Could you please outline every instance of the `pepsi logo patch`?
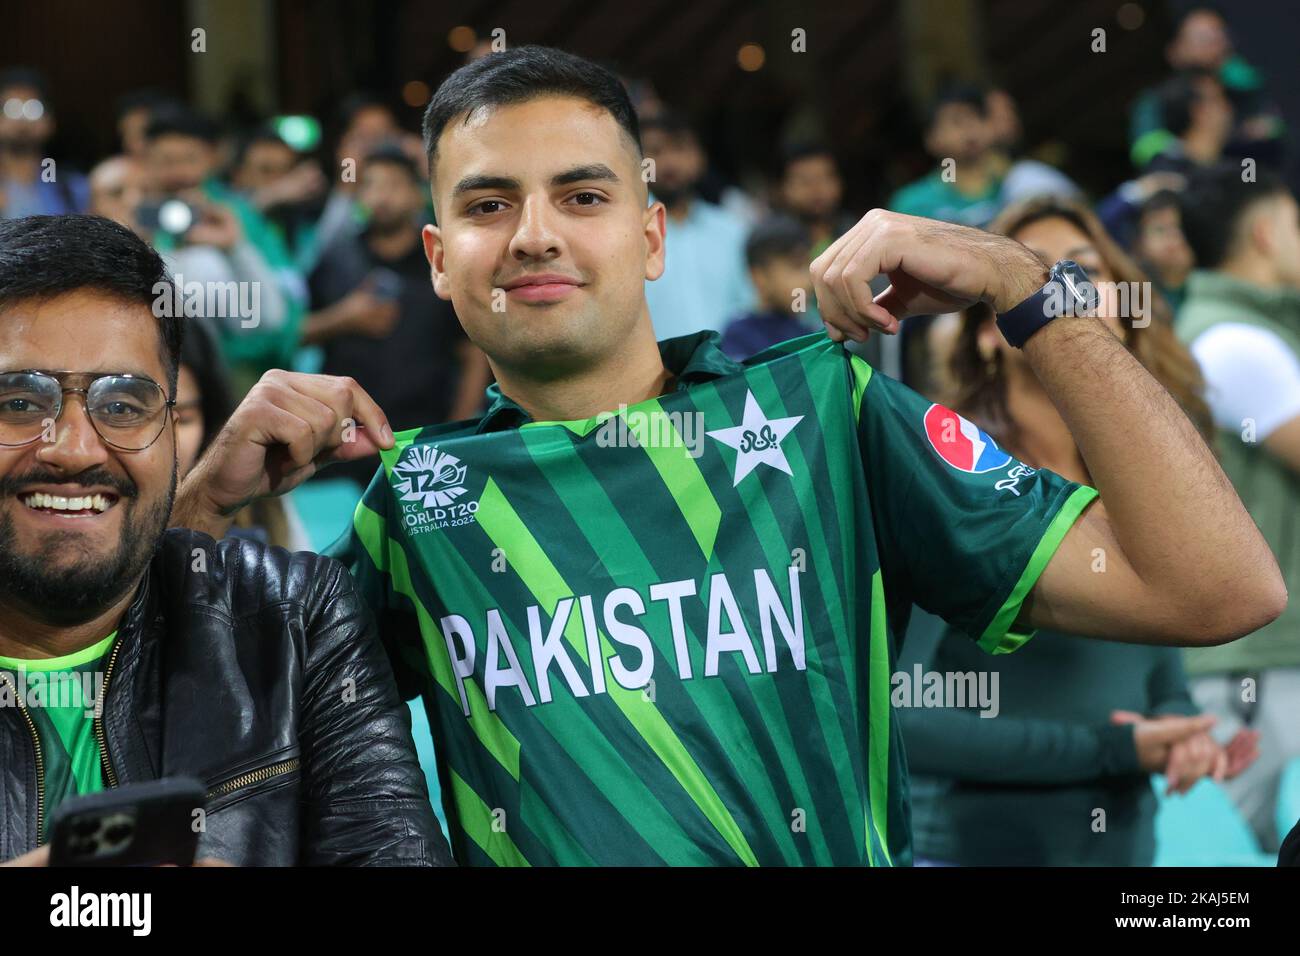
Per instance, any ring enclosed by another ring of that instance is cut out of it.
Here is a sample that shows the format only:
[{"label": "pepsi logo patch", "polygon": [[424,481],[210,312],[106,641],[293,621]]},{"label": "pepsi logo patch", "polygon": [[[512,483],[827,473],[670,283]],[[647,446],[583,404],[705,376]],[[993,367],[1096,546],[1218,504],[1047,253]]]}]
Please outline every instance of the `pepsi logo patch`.
[{"label": "pepsi logo patch", "polygon": [[1012,457],[1000,448],[992,438],[971,422],[950,409],[938,404],[932,404],[924,415],[924,425],[927,438],[934,449],[945,462],[955,469],[972,474],[987,473],[1004,467],[1012,462]]}]

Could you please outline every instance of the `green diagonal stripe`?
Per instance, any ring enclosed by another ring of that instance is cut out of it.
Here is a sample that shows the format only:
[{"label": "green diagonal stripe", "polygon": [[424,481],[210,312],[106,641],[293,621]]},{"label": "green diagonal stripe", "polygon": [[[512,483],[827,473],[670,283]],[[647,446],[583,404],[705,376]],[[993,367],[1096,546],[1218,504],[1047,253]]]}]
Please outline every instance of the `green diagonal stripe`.
[{"label": "green diagonal stripe", "polygon": [[[758,861],[735,821],[694,760],[655,706],[647,706],[640,691],[629,691],[610,679],[607,683],[608,695],[744,863],[755,867]],[[553,614],[560,599],[575,595],[494,481],[489,479],[479,502],[477,517],[481,529],[510,556],[511,565],[540,606]],[[583,641],[577,639],[574,632],[582,626],[580,620],[574,619],[579,628],[567,628],[564,636],[590,667]],[[605,635],[600,634],[604,657],[614,652]]]}]

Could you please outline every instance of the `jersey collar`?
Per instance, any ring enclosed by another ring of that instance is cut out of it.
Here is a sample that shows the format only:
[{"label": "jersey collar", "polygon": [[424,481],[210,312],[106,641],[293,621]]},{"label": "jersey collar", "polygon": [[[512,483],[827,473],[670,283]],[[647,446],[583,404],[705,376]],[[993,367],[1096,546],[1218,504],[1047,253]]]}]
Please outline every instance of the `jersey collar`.
[{"label": "jersey collar", "polygon": [[[742,366],[724,354],[718,345],[719,335],[714,331],[703,331],[658,342],[664,367],[674,374],[673,391],[681,391],[692,385],[722,377],[739,370]],[[494,382],[486,391],[490,407],[475,428],[476,434],[513,429],[533,421],[525,410],[502,392]]]}]

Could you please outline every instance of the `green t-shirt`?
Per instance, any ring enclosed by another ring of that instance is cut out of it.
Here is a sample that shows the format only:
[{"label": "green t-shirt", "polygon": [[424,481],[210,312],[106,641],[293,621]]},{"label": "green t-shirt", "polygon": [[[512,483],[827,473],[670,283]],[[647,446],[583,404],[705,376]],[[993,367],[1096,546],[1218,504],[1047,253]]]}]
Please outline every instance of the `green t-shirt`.
[{"label": "green t-shirt", "polygon": [[937,171],[919,179],[895,192],[889,201],[888,208],[897,212],[982,228],[995,218],[1001,207],[1001,181],[993,178],[981,193],[972,195],[959,191],[954,183],[945,181],[941,172]]},{"label": "green t-shirt", "polygon": [[795,339],[737,365],[718,351],[714,332],[661,342],[664,364],[677,375],[675,391],[607,416],[579,422],[530,422],[518,406],[501,396],[479,422],[401,432],[355,513],[353,530],[333,546],[372,606],[404,693],[425,698],[453,848],[460,864],[904,864],[910,862],[906,766],[888,695],[896,650],[913,601],[943,616],[992,652],[1012,650],[1028,636],[1009,633],[1023,600],[1074,519],[1097,492],[1015,462],[974,426],[889,379],[820,334]]},{"label": "green t-shirt", "polygon": [[21,700],[34,723],[41,750],[44,772],[45,830],[40,839],[47,840],[52,811],[66,798],[102,790],[101,751],[93,729],[93,709],[102,687],[104,669],[102,665],[116,637],[116,631],[100,641],[66,656],[40,659],[23,659],[0,656],[0,670],[7,671],[13,687],[21,691]]}]

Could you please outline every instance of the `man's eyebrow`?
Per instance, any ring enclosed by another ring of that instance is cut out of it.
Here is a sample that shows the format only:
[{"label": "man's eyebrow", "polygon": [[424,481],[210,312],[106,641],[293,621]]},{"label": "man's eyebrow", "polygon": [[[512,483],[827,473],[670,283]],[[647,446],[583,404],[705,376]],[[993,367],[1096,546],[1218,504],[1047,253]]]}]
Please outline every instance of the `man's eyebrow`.
[{"label": "man's eyebrow", "polygon": [[519,181],[508,177],[485,175],[471,175],[461,179],[453,189],[453,197],[469,192],[490,189],[506,191],[517,191],[520,187]]},{"label": "man's eyebrow", "polygon": [[552,177],[551,182],[552,186],[562,186],[587,181],[605,181],[619,184],[620,179],[612,169],[604,164],[596,163],[572,168]]}]

